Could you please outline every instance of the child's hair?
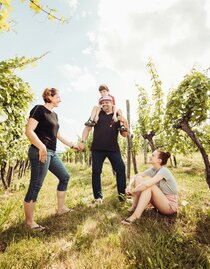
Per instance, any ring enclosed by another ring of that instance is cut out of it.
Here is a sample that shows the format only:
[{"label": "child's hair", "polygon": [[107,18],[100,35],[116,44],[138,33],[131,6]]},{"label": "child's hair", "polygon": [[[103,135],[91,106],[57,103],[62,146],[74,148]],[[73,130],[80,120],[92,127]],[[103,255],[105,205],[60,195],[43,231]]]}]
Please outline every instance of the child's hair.
[{"label": "child's hair", "polygon": [[58,90],[54,88],[46,88],[43,93],[42,96],[45,103],[50,103],[51,101],[49,97],[49,96],[53,96],[52,97],[58,93]]},{"label": "child's hair", "polygon": [[164,152],[160,150],[158,150],[159,154],[159,159],[161,159],[162,160],[161,165],[165,165],[170,157],[172,155],[168,152]]},{"label": "child's hair", "polygon": [[107,85],[105,84],[103,84],[99,86],[99,92],[101,92],[103,90],[107,90],[109,93],[109,89]]}]

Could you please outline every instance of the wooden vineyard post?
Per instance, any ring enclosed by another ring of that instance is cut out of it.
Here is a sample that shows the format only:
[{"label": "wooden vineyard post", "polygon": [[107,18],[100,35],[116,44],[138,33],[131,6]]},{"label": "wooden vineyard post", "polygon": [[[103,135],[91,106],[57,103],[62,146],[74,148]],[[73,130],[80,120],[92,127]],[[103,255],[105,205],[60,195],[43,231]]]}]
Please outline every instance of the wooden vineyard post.
[{"label": "wooden vineyard post", "polygon": [[[127,149],[127,178],[130,179],[131,163],[131,138],[130,133],[129,131],[129,135],[127,137],[127,146],[128,144]],[[130,106],[129,100],[126,100],[126,109],[127,113],[128,127],[130,131]]]},{"label": "wooden vineyard post", "polygon": [[130,135],[130,142],[131,150],[132,160],[134,173],[135,174],[139,173],[138,172],[137,165],[136,156],[134,152],[133,141],[133,135],[134,134]]},{"label": "wooden vineyard post", "polygon": [[144,140],[144,164],[148,163],[147,162],[147,142],[145,138]]}]

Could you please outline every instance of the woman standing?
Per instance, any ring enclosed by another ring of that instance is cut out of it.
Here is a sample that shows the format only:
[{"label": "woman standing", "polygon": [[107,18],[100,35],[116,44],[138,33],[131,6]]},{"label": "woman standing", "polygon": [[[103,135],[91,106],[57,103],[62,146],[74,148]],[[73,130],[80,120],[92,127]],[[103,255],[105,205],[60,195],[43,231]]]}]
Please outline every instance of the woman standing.
[{"label": "woman standing", "polygon": [[[139,219],[149,203],[150,203],[163,214],[168,215],[172,214],[176,212],[178,207],[177,196],[177,188],[176,181],[169,169],[163,166],[167,163],[168,158],[170,157],[170,153],[166,153],[159,150],[155,150],[150,158],[150,162],[153,167],[148,169],[144,172],[138,174],[130,180],[130,183],[126,189],[126,193],[133,195],[133,202],[131,208],[128,209],[129,212],[133,212],[131,216],[122,221],[122,224],[130,224],[137,219]],[[135,186],[133,190],[130,189],[133,184]],[[145,177],[150,177],[147,179],[143,178]]]},{"label": "woman standing", "polygon": [[54,88],[50,89],[46,88],[42,95],[45,105],[37,105],[31,110],[30,115],[26,129],[26,135],[31,143],[28,153],[31,165],[31,177],[29,187],[24,202],[25,220],[26,226],[32,229],[42,231],[46,228],[37,224],[34,220],[34,209],[38,194],[42,186],[43,182],[48,170],[52,172],[57,177],[59,181],[57,188],[58,209],[57,214],[61,215],[70,211],[70,209],[65,206],[65,195],[70,175],[56,153],[56,143],[58,138],[63,144],[75,149],[79,149],[73,143],[69,142],[62,137],[59,132],[59,127],[57,114],[53,110],[61,102],[58,90]]}]

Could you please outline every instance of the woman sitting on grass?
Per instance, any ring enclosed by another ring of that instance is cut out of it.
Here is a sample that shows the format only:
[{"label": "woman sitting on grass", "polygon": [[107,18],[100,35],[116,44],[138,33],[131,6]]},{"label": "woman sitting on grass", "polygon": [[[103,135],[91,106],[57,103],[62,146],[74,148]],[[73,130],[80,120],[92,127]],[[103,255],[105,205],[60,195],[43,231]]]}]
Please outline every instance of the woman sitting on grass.
[{"label": "woman sitting on grass", "polygon": [[[128,209],[129,212],[133,212],[131,216],[122,221],[122,224],[130,224],[141,217],[142,214],[150,202],[160,213],[167,215],[174,214],[177,210],[178,206],[177,197],[177,185],[175,179],[171,173],[168,168],[164,167],[167,162],[168,158],[170,157],[170,153],[166,153],[159,150],[155,150],[150,158],[150,163],[154,166],[141,173],[138,174],[131,179],[127,188],[126,189],[126,194],[133,196],[133,202],[131,208]],[[133,190],[131,188],[133,184],[135,186]],[[145,177],[150,177],[147,179],[143,178]]]}]

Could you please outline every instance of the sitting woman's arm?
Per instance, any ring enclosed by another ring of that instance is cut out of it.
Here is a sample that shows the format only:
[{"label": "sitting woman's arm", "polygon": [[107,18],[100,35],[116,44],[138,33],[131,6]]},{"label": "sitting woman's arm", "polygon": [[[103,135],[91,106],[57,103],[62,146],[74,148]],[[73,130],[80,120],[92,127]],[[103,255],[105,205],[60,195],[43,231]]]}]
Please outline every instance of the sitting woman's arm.
[{"label": "sitting woman's arm", "polygon": [[144,181],[143,181],[134,188],[133,193],[140,192],[141,192],[154,185],[158,183],[163,177],[164,176],[159,175],[155,175],[155,176]]},{"label": "sitting woman's arm", "polygon": [[135,185],[136,178],[140,176],[144,177],[144,175],[145,177],[144,172],[141,172],[132,177],[131,178],[129,182],[127,187],[126,188],[126,194],[131,194],[131,189],[133,185]]}]

